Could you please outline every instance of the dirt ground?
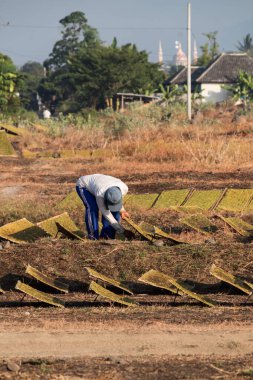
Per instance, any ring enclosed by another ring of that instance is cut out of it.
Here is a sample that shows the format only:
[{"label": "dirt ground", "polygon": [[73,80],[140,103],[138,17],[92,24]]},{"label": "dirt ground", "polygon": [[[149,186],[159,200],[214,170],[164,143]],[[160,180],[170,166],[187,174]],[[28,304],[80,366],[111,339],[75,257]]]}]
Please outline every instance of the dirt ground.
[{"label": "dirt ground", "polygon": [[[0,283],[5,292],[0,297],[0,378],[31,379],[219,379],[238,379],[253,378],[253,334],[252,313],[253,299],[209,275],[210,264],[215,263],[227,270],[253,281],[253,242],[239,239],[220,223],[218,232],[211,241],[204,236],[175,228],[175,234],[195,243],[176,246],[156,247],[145,241],[121,242],[111,245],[104,242],[78,242],[65,239],[58,240],[44,239],[28,245],[3,245],[0,254]],[[29,160],[13,158],[0,158],[0,169],[1,176],[0,195],[1,224],[24,216],[33,221],[55,215],[57,203],[73,190],[77,179],[81,175],[97,172],[103,172],[120,177],[128,184],[131,193],[157,192],[166,189],[193,187],[201,189],[230,187],[249,188],[253,187],[253,170],[247,166],[232,173],[212,172],[172,172],[166,170],[166,164],[152,165],[84,160],[44,159]],[[71,291],[68,295],[54,294],[67,302],[64,310],[49,306],[22,294],[14,289],[17,280],[24,280],[41,290],[53,293],[47,286],[42,286],[23,273],[28,263],[45,273],[68,283]],[[121,281],[134,292],[133,299],[140,304],[137,308],[127,308],[111,304],[88,291],[89,281],[85,266],[93,267],[105,274]],[[217,307],[209,308],[188,297],[175,297],[168,292],[139,283],[138,278],[151,267],[187,281],[197,293],[207,295],[218,303]],[[148,220],[164,228],[172,221],[177,228],[175,212],[138,214],[131,210],[135,220]],[[82,210],[77,210],[71,215],[82,229]],[[126,174],[131,164],[131,174]]]}]

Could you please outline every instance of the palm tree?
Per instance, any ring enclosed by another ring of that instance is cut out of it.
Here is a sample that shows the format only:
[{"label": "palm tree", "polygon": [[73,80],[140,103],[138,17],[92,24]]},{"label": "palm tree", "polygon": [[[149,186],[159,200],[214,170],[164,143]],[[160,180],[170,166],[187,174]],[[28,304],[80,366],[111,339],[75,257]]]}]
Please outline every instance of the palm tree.
[{"label": "palm tree", "polygon": [[252,38],[250,34],[248,34],[243,38],[243,42],[238,42],[237,46],[236,46],[238,50],[247,53],[252,54],[253,50],[253,42]]},{"label": "palm tree", "polygon": [[185,92],[185,88],[180,88],[177,84],[175,85],[170,85],[164,86],[161,84],[160,83],[159,87],[161,91],[161,97],[162,99],[165,103],[167,105],[170,103],[176,102],[180,101],[180,100],[182,96]]}]

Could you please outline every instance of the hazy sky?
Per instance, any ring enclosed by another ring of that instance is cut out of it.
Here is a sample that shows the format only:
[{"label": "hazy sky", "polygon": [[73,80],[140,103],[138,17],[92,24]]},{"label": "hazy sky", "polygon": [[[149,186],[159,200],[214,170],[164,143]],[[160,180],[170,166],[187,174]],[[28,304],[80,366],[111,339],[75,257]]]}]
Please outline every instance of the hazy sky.
[{"label": "hazy sky", "polygon": [[[175,40],[182,42],[183,47],[186,51],[186,36],[187,0],[0,0],[0,52],[9,55],[16,65],[20,66],[28,61],[34,61],[43,62],[52,50],[54,44],[61,36],[60,31],[59,20],[74,11],[84,11],[90,25],[98,29],[101,39],[109,44],[115,35],[120,45],[129,42],[135,43],[139,49],[144,49],[149,52],[150,61],[157,61],[159,39],[161,40],[165,59],[171,59],[175,53]],[[253,34],[253,0],[191,0],[192,10],[192,33],[199,47],[205,40],[203,33],[218,30],[218,40],[221,51],[227,51],[236,50],[236,44],[248,33]]]}]

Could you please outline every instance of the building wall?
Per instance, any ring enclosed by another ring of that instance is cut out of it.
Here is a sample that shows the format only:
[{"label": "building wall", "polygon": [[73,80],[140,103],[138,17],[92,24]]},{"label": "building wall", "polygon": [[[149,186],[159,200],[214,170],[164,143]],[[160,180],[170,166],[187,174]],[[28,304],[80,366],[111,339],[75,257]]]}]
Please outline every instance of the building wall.
[{"label": "building wall", "polygon": [[230,92],[222,87],[222,85],[218,84],[201,84],[201,91],[202,89],[201,95],[203,96],[203,100],[201,100],[205,103],[209,102],[212,103],[220,102],[225,100],[229,98],[230,96]]}]

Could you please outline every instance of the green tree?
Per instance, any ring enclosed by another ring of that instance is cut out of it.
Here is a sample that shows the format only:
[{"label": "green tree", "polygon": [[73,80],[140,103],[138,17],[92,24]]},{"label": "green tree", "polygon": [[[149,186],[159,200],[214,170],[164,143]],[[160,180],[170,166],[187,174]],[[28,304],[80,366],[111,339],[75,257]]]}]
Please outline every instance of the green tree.
[{"label": "green tree", "polygon": [[43,63],[46,70],[46,78],[42,79],[38,88],[39,93],[42,98],[44,103],[48,105],[52,104],[52,99],[54,99],[54,104],[61,102],[61,100],[71,96],[74,90],[72,83],[64,83],[64,78],[69,77],[69,68],[70,60],[77,54],[80,49],[86,49],[91,46],[101,45],[101,43],[99,39],[97,30],[88,25],[84,12],[73,12],[59,21],[62,27],[62,38],[56,42],[51,53],[50,54],[48,59]]},{"label": "green tree", "polygon": [[118,44],[116,37],[114,37],[111,45],[112,48],[116,48]]},{"label": "green tree", "polygon": [[56,82],[61,85],[62,91],[60,95],[61,99],[61,110],[68,112],[76,112],[83,108],[88,107],[104,108],[106,105],[106,98],[112,98],[118,92],[138,92],[140,87],[144,91],[149,90],[151,86],[154,88],[162,81],[163,75],[159,70],[159,66],[148,62],[148,57],[147,53],[143,51],[139,52],[134,45],[128,44],[121,47],[112,47],[98,46],[81,50],[69,61],[68,71],[55,77]]},{"label": "green tree", "polygon": [[[101,43],[98,37],[96,30],[88,26],[86,18],[80,27],[75,26],[72,33],[70,33],[68,15],[64,23],[66,31],[63,31],[63,39],[57,42],[54,48],[50,60],[46,62],[50,68],[47,77],[43,78],[40,84],[39,91],[45,102],[49,102],[53,95],[58,99],[58,110],[64,112],[77,112],[86,107],[91,107],[102,108],[106,106],[106,98],[112,98],[118,92],[136,92],[140,88],[147,90],[151,87],[156,88],[163,80],[163,74],[159,70],[159,65],[148,62],[148,54],[144,51],[139,51],[134,44],[127,44],[123,46],[117,46],[117,42],[115,38],[110,46],[106,46]],[[64,54],[58,54],[59,50],[55,49],[56,46],[64,46]],[[80,30],[82,31],[82,40],[79,34]],[[69,33],[72,37],[66,38]]]},{"label": "green tree", "polygon": [[172,64],[169,69],[168,74],[169,77],[171,77],[178,73],[183,69],[184,69],[185,66]]},{"label": "green tree", "polygon": [[19,94],[18,92],[21,85],[21,76],[17,72],[16,68],[11,59],[7,56],[0,53],[0,110],[3,112],[12,112],[16,111],[20,104],[19,98]]},{"label": "green tree", "polygon": [[177,85],[172,85],[164,86],[160,84],[159,87],[161,91],[162,99],[166,104],[167,105],[171,103],[179,102],[182,98],[183,94],[187,93],[186,92],[186,86],[182,88],[181,88],[176,84]]},{"label": "green tree", "polygon": [[219,52],[219,45],[217,41],[217,35],[218,33],[219,32],[215,31],[213,32],[202,34],[207,38],[207,42],[203,45],[200,48],[202,52],[202,53],[198,60],[198,65],[202,66],[206,66],[207,64],[218,56]]},{"label": "green tree", "polygon": [[242,71],[240,71],[237,78],[236,83],[233,85],[224,86],[224,88],[232,92],[233,96],[233,98],[237,100],[241,100],[244,106],[244,108],[250,107],[250,103],[252,103],[253,101],[253,76],[246,72]]},{"label": "green tree", "polygon": [[44,62],[44,65],[48,71],[52,70],[57,69],[64,67],[67,63],[68,59],[76,53],[81,47],[85,47],[93,45],[100,43],[97,30],[88,25],[87,20],[84,13],[77,11],[78,12],[73,12],[59,21],[63,29],[61,33],[62,35],[61,40],[57,41],[54,46],[52,51],[49,56],[49,59]]},{"label": "green tree", "polygon": [[26,62],[20,69],[21,72],[24,73],[32,75],[36,77],[40,78],[44,76],[44,68],[42,64],[38,62],[32,61],[28,61],[30,62]]},{"label": "green tree", "polygon": [[22,88],[20,92],[21,103],[27,110],[38,111],[38,103],[37,98],[38,88],[41,80],[44,76],[44,70],[43,65],[37,62],[27,62],[20,68],[20,72],[23,76],[23,84]]},{"label": "green tree", "polygon": [[242,42],[238,42],[237,46],[236,46],[238,50],[246,53],[250,55],[253,55],[253,42],[252,38],[250,34],[247,34],[243,39],[243,41]]}]

